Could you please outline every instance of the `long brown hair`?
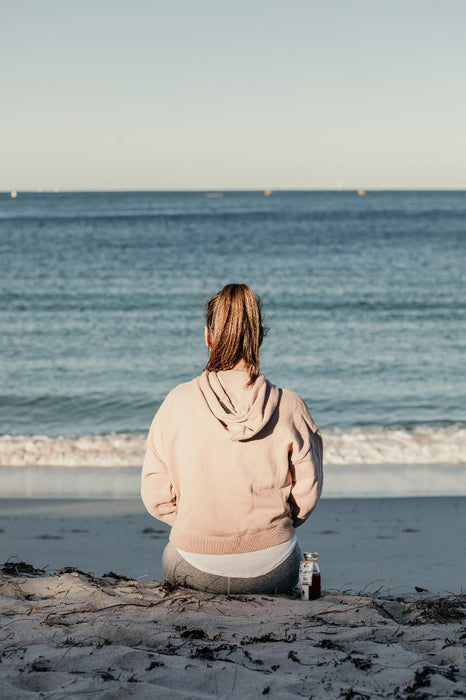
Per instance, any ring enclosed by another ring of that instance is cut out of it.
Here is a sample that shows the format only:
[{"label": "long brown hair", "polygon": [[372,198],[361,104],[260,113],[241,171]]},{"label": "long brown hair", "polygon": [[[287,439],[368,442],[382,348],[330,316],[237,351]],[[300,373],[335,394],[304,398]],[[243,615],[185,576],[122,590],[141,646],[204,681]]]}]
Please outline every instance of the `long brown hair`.
[{"label": "long brown hair", "polygon": [[260,372],[259,349],[267,330],[263,325],[260,298],[256,296],[250,287],[245,284],[228,284],[208,301],[205,308],[207,327],[210,339],[210,357],[204,369],[213,372],[231,369],[243,359],[249,374],[249,385],[253,385]]}]

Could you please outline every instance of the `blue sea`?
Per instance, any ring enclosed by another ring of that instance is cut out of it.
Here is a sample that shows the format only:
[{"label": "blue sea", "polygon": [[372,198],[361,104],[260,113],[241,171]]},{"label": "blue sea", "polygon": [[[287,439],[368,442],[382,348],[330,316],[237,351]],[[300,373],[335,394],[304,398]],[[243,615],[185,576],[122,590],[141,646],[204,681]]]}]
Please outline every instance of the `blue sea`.
[{"label": "blue sea", "polygon": [[203,335],[203,304],[227,282],[248,282],[262,299],[268,331],[262,349],[262,371],[275,384],[296,390],[305,400],[328,442],[328,463],[336,467],[384,464],[443,465],[464,477],[466,434],[465,312],[464,299],[466,223],[466,192],[368,192],[364,197],[352,192],[278,192],[266,198],[262,192],[132,192],[20,193],[16,199],[0,193],[0,327],[1,349],[0,404],[0,464],[4,467],[136,467],[149,423],[168,390],[200,373],[207,358]]}]

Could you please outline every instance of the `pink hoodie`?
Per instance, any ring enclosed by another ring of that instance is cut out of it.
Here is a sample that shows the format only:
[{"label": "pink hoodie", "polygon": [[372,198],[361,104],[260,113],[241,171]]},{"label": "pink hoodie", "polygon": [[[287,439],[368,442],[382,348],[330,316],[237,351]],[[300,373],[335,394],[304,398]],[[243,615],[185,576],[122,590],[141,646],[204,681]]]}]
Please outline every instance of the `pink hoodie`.
[{"label": "pink hoodie", "polygon": [[208,554],[228,554],[254,551],[281,543],[293,536],[295,527],[304,522],[318,501],[322,488],[322,438],[303,400],[291,390],[277,388],[260,374],[252,387],[245,387],[249,377],[246,371],[229,370],[216,373],[204,371],[201,376],[180,385],[170,392],[156,414],[150,428],[142,474],[141,496],[145,506],[150,514],[172,526],[170,540],[175,547],[190,552]]}]

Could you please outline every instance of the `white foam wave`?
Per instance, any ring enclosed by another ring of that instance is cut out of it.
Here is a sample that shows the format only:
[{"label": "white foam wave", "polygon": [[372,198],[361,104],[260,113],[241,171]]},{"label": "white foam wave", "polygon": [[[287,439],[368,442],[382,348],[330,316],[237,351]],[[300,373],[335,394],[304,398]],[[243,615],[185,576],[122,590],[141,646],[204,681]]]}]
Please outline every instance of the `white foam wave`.
[{"label": "white foam wave", "polygon": [[[381,428],[375,429],[352,428],[323,431],[325,466],[398,464],[403,465],[431,465],[435,464],[452,465],[466,464],[466,428],[459,426],[439,428],[421,427],[411,431]],[[132,433],[118,434],[113,433],[105,435],[85,435],[77,437],[52,437],[44,435],[0,435],[0,466],[8,466],[123,467],[141,466],[145,450],[146,436]]]},{"label": "white foam wave", "polygon": [[145,450],[146,436],[132,433],[120,434],[111,433],[106,435],[85,435],[76,437],[37,435],[30,436],[18,435],[6,435],[0,436],[0,466],[54,466],[77,467],[87,466],[94,467],[124,467],[141,465]]},{"label": "white foam wave", "polygon": [[452,426],[448,427],[419,427],[412,431],[381,428],[372,430],[355,428],[345,430],[335,429],[324,434],[324,446],[325,464],[330,465],[382,465],[386,464],[421,465],[430,465],[434,464],[455,465],[466,464],[466,429],[461,426]]}]

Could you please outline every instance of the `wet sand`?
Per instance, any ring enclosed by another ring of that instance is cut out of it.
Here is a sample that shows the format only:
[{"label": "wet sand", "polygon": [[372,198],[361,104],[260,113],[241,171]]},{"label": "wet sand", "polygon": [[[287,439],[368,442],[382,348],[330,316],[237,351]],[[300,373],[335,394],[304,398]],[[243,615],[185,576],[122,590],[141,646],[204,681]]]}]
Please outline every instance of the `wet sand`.
[{"label": "wet sand", "polygon": [[[397,594],[412,593],[416,585],[434,592],[458,593],[466,588],[465,572],[466,550],[464,527],[466,520],[466,497],[439,497],[433,498],[322,499],[309,519],[297,532],[302,550],[318,551],[324,588],[356,593],[376,591]],[[149,580],[163,578],[161,555],[168,538],[169,528],[149,515],[139,500],[54,500],[0,499],[0,561],[25,561],[50,573],[65,566],[71,566],[100,575],[112,570],[133,578]]]}]

